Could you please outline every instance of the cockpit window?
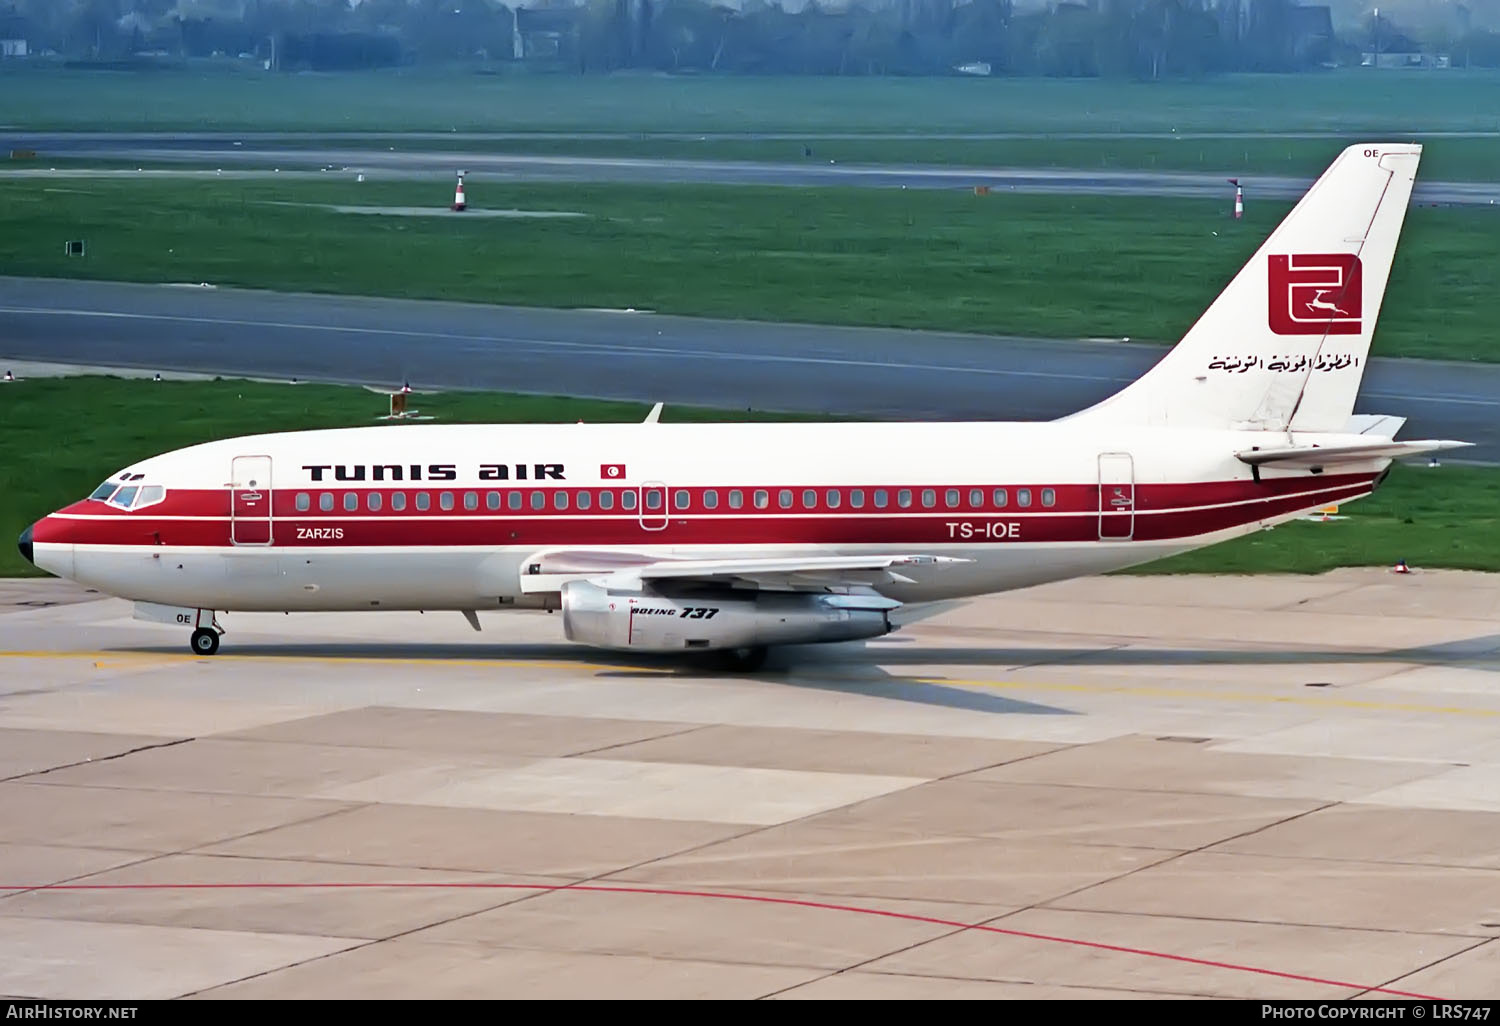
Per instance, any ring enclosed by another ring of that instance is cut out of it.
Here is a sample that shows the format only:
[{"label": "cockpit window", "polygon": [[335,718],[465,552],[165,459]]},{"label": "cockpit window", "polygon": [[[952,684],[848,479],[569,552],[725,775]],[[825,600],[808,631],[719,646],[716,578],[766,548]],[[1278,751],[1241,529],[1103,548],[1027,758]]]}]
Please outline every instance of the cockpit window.
[{"label": "cockpit window", "polygon": [[138,509],[162,502],[165,497],[165,487],[160,485],[123,485],[108,483],[99,487],[90,497],[101,500],[114,507],[127,510]]}]

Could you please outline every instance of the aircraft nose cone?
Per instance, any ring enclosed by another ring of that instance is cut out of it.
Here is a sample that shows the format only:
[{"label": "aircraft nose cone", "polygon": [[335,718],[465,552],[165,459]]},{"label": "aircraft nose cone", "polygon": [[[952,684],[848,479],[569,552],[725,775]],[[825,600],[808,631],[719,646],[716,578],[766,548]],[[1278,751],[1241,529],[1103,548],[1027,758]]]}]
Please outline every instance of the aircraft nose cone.
[{"label": "aircraft nose cone", "polygon": [[18,542],[18,548],[22,556],[29,562],[34,564],[33,551],[33,530],[30,525],[20,534]]}]

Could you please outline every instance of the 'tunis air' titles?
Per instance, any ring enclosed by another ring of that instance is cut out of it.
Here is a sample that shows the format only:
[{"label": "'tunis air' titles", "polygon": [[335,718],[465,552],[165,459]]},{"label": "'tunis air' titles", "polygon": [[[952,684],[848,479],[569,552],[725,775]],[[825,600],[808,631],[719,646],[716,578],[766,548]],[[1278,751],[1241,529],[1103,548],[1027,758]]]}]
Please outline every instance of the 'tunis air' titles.
[{"label": "'tunis air' titles", "polygon": [[[308,471],[313,482],[333,481],[348,482],[375,481],[453,481],[458,479],[457,466],[453,464],[339,464],[335,465],[302,465],[301,469]],[[479,464],[477,476],[478,480],[564,480],[564,465],[547,463]],[[332,477],[324,477],[328,471],[334,472]]]}]

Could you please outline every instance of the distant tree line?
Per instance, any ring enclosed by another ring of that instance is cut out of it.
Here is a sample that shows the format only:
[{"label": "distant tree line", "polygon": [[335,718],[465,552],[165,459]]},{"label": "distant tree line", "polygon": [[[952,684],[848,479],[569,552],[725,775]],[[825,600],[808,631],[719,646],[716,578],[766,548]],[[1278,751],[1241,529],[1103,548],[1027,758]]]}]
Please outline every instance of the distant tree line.
[{"label": "distant tree line", "polygon": [[[1095,76],[1159,80],[1228,71],[1293,71],[1358,59],[1359,52],[1418,44],[1386,19],[1370,20],[1354,34],[1336,38],[1327,8],[1279,0],[1062,0],[1018,11],[1011,0],[865,0],[867,6],[823,8],[814,0],[796,12],[761,0],[733,8],[702,0],[582,0],[581,6],[515,10],[495,0],[284,0],[0,0],[0,34],[22,32],[33,50],[92,60],[116,60],[145,53],[178,57],[249,56],[287,70],[355,68],[417,62],[529,60],[585,73],[634,68],[682,72],[933,75],[965,68],[1000,75]],[[1477,28],[1446,42],[1456,64],[1500,67],[1500,33]]]}]

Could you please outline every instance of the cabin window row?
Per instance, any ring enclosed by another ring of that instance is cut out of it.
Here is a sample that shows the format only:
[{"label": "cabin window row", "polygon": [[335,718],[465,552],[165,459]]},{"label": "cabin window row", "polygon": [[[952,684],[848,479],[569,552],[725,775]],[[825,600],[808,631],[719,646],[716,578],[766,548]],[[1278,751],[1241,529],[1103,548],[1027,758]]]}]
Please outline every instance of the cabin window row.
[{"label": "cabin window row", "polygon": [[[873,489],[868,493],[869,506],[876,509],[894,508],[936,508],[939,503],[939,489]],[[490,511],[545,510],[548,506],[548,492],[535,490],[528,493],[490,491],[482,494],[484,507]],[[550,508],[611,511],[616,507],[616,494],[608,489],[595,494],[585,489],[574,493],[552,490]],[[814,489],[778,489],[775,501],[779,509],[819,509],[820,492]],[[820,497],[828,509],[866,509],[866,489],[826,489]],[[727,509],[745,509],[747,497],[751,508],[763,510],[771,507],[771,489],[732,489],[725,496]],[[481,507],[481,494],[474,491],[459,492],[437,492],[437,509],[453,511],[461,500],[463,510],[474,511]],[[318,510],[332,513],[339,503],[345,512],[358,512],[361,506],[360,493],[344,492],[340,498],[330,491],[317,494]],[[1008,489],[968,490],[968,507],[985,507],[987,496],[994,508],[1008,508],[1011,497]],[[653,512],[661,512],[665,499],[661,489],[647,489],[644,493],[644,509]],[[692,508],[692,494],[687,488],[672,491],[672,508],[680,511]],[[959,509],[965,496],[959,488],[942,489],[942,506]],[[364,507],[375,513],[383,509],[385,492],[365,492]],[[718,510],[720,497],[717,489],[705,489],[701,494],[701,507],[707,510]],[[407,493],[399,491],[389,493],[389,509],[398,512],[407,509]],[[632,489],[619,492],[619,508],[628,512],[636,509],[636,494]],[[1030,508],[1034,499],[1030,488],[1015,489],[1015,507]],[[412,507],[421,512],[433,508],[429,492],[415,492]],[[311,510],[313,495],[300,491],[294,500],[297,512]],[[1042,507],[1056,506],[1055,488],[1041,488],[1039,497]]]},{"label": "cabin window row", "polygon": [[[894,508],[911,508],[919,503],[921,508],[937,508],[939,504],[939,489],[872,489],[856,489],[826,489],[821,494],[822,505],[829,509],[863,509],[868,507],[881,509]],[[776,506],[782,509],[816,509],[820,507],[820,492],[816,489],[777,489]],[[750,504],[755,509],[771,508],[771,489],[749,490]],[[951,488],[942,490],[942,505],[949,509],[964,506],[962,489]],[[673,509],[680,510],[691,509],[692,497],[687,489],[678,489],[673,492]],[[727,508],[744,509],[747,491],[736,489],[726,492]],[[719,507],[719,495],[716,489],[705,489],[701,495],[703,509],[713,510]],[[1010,503],[1008,489],[994,489],[989,496],[995,508],[1006,508]],[[982,489],[969,489],[967,497],[969,507],[985,507],[987,493]],[[1031,488],[1022,488],[1015,491],[1016,506],[1024,508],[1032,506],[1033,494]],[[1040,505],[1050,508],[1056,504],[1056,489],[1044,488],[1040,490]],[[660,493],[647,492],[647,510],[660,509]]]},{"label": "cabin window row", "polygon": [[[537,489],[529,493],[491,491],[483,494],[483,505],[489,511],[533,509],[544,510],[548,505],[548,493]],[[460,501],[464,510],[473,511],[480,509],[481,494],[473,491],[458,493],[444,491],[437,494],[437,508],[443,511],[453,511]],[[587,490],[571,495],[565,491],[553,491],[551,495],[552,508],[565,511],[575,502],[578,510],[589,510],[595,507],[596,496]],[[324,512],[332,512],[340,501],[345,512],[357,512],[360,508],[360,493],[343,492],[341,501],[332,492],[324,492],[317,495],[318,509]],[[433,508],[431,493],[417,491],[412,498],[412,507],[420,512]],[[597,493],[597,509],[612,511],[616,504],[616,493],[606,490]],[[370,492],[365,494],[365,508],[372,512],[381,511],[385,503],[382,492]],[[407,509],[407,493],[398,491],[389,494],[389,507],[393,512]],[[619,508],[632,512],[636,507],[636,495],[632,490],[619,493]],[[300,491],[296,496],[295,507],[300,513],[311,510],[312,495]]]}]

